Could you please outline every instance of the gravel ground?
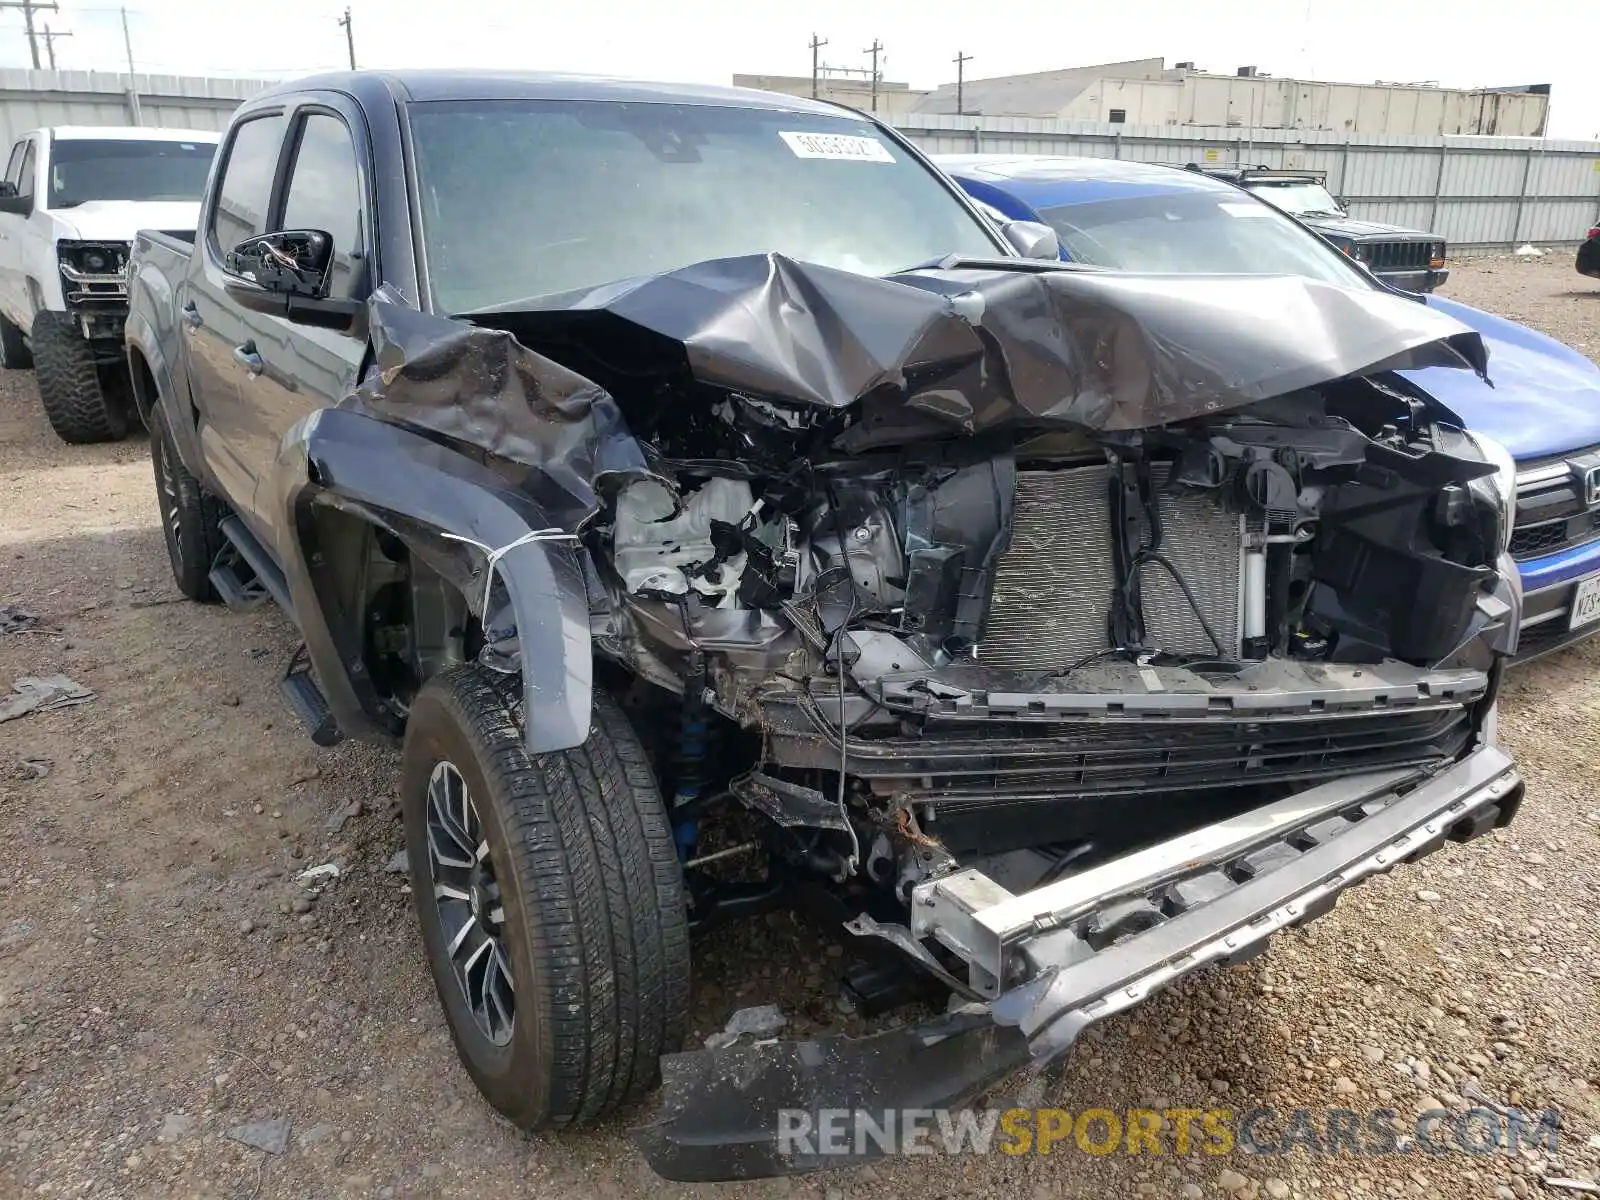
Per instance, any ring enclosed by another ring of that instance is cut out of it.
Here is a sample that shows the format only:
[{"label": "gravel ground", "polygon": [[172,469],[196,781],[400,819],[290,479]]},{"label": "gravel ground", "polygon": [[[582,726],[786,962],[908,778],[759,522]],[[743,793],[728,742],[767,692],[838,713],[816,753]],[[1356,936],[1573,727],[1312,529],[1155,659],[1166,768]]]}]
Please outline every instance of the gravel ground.
[{"label": "gravel ground", "polygon": [[[1529,799],[1512,830],[1446,851],[1349,895],[1337,911],[1245,966],[1201,975],[1087,1034],[1045,1100],[1066,1108],[1311,1106],[1465,1109],[1477,1097],[1564,1113],[1559,1160],[1524,1156],[1083,1155],[924,1158],[798,1180],[689,1188],[658,1181],[632,1151],[625,1132],[649,1107],[601,1129],[557,1138],[520,1136],[481,1103],[457,1063],[441,1023],[401,878],[383,869],[402,838],[393,805],[396,754],[354,744],[319,752],[297,728],[274,686],[296,639],[276,613],[234,614],[179,602],[167,574],[144,440],[109,447],[65,448],[47,430],[26,373],[0,373],[0,595],[44,617],[53,630],[0,636],[0,679],[64,672],[95,692],[92,702],[0,725],[0,1103],[0,1195],[181,1196],[825,1196],[1135,1196],[1497,1197],[1545,1194],[1541,1174],[1594,1178],[1600,1159],[1600,984],[1594,927],[1600,845],[1600,640],[1511,676],[1501,728],[1529,780]],[[784,914],[712,936],[696,956],[696,1036],[718,1029],[732,1008],[776,999],[803,1029],[860,1029],[833,1007],[840,952],[807,921]],[[1565,254],[1535,263],[1488,259],[1458,264],[1449,293],[1536,325],[1600,358],[1600,286],[1579,279]],[[229,1138],[242,1124],[287,1120],[286,1143],[265,1151]],[[293,879],[306,866],[338,859],[346,872],[313,899]]]}]

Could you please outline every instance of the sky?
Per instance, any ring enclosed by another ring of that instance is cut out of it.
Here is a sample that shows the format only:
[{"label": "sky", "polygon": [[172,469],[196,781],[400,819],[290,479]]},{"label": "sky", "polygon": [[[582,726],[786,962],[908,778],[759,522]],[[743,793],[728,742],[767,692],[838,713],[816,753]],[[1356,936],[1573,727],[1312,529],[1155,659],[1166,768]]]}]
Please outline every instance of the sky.
[{"label": "sky", "polygon": [[[926,88],[953,80],[956,52],[969,53],[968,77],[977,78],[1160,55],[1223,74],[1248,64],[1275,75],[1349,82],[1432,82],[1458,87],[1552,83],[1551,136],[1600,139],[1600,71],[1595,68],[1592,18],[1564,0],[1290,0],[1134,0],[1086,6],[1041,4],[1034,0],[826,0],[779,5],[737,0],[580,0],[350,0],[358,64],[365,67],[476,66],[575,71],[687,82],[728,83],[734,73],[809,74],[811,35],[828,40],[821,59],[829,66],[865,68],[874,38],[884,43],[884,78]],[[347,65],[342,2],[314,0],[137,0],[126,9],[135,66],[141,72],[278,78]],[[102,0],[56,0],[60,11],[37,13],[36,24],[72,32],[55,43],[59,66],[78,69],[125,70],[121,9]],[[0,66],[30,65],[21,11],[0,9]]]}]

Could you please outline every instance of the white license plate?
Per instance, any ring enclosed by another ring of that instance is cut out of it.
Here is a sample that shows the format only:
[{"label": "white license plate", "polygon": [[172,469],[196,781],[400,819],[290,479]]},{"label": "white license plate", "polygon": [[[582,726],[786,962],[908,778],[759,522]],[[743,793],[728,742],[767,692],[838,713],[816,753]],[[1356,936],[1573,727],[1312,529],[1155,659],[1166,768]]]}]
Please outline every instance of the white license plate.
[{"label": "white license plate", "polygon": [[1575,590],[1569,612],[1569,630],[1576,629],[1600,620],[1600,575],[1593,575],[1579,582]]}]

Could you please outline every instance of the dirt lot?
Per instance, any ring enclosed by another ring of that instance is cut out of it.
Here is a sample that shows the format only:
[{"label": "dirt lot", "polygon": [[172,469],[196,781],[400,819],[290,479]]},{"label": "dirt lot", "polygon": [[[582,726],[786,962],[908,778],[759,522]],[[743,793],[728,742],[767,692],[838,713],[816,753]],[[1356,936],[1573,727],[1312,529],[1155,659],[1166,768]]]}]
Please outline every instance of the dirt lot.
[{"label": "dirt lot", "polygon": [[[525,1138],[493,1117],[458,1067],[436,1008],[402,878],[384,870],[401,837],[392,804],[397,754],[354,744],[319,752],[292,721],[275,684],[296,640],[275,612],[239,615],[179,602],[169,580],[143,438],[112,447],[64,448],[45,427],[28,374],[0,372],[0,599],[37,612],[57,631],[0,635],[0,691],[16,676],[65,673],[96,693],[89,703],[0,725],[0,1194],[116,1196],[788,1196],[1219,1196],[1229,1184],[1247,1196],[1524,1196],[1544,1193],[1541,1174],[1594,1177],[1600,1155],[1600,991],[1594,897],[1600,890],[1600,640],[1512,676],[1501,729],[1529,779],[1529,799],[1515,827],[1367,885],[1330,916],[1243,968],[1201,976],[1088,1034],[1046,1100],[1067,1108],[1308,1106],[1468,1108],[1473,1096],[1564,1113],[1559,1160],[1525,1156],[1091,1156],[1066,1147],[1047,1157],[934,1158],[748,1187],[676,1187],[653,1178],[626,1141],[627,1119],[577,1136]],[[833,1005],[840,957],[807,922],[785,915],[713,936],[696,957],[696,1036],[715,1030],[735,1006],[777,999],[803,1028],[859,1028]],[[1579,279],[1565,254],[1537,263],[1490,259],[1458,265],[1448,293],[1530,322],[1600,358],[1600,286]],[[290,1120],[287,1148],[272,1154],[226,1136],[247,1121]],[[294,879],[300,870],[337,859],[345,873],[313,900]]]}]

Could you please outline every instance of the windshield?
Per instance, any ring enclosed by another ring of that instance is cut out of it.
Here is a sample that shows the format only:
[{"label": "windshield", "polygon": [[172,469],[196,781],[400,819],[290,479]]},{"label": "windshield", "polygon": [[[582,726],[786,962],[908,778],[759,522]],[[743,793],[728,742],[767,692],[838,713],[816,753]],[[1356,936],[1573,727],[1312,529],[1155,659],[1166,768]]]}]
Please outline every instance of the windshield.
[{"label": "windshield", "polygon": [[992,257],[1002,252],[983,226],[929,170],[860,119],[708,105],[598,101],[426,102],[410,108],[423,233],[435,308],[458,313],[665,271],[713,258],[770,252],[863,274],[882,275],[952,253]]},{"label": "windshield", "polygon": [[1285,183],[1250,181],[1246,185],[1251,192],[1286,212],[1297,216],[1330,215],[1337,216],[1344,215],[1339,204],[1323,185],[1309,182]]},{"label": "windshield", "polygon": [[1189,274],[1299,275],[1347,286],[1367,278],[1322,239],[1266,205],[1236,192],[1182,191],[1042,209],[1041,214],[1057,232],[1067,257],[1078,262],[1129,271]]},{"label": "windshield", "polygon": [[96,200],[154,201],[199,201],[215,150],[214,143],[203,141],[56,139],[51,148],[48,208],[61,209]]}]

